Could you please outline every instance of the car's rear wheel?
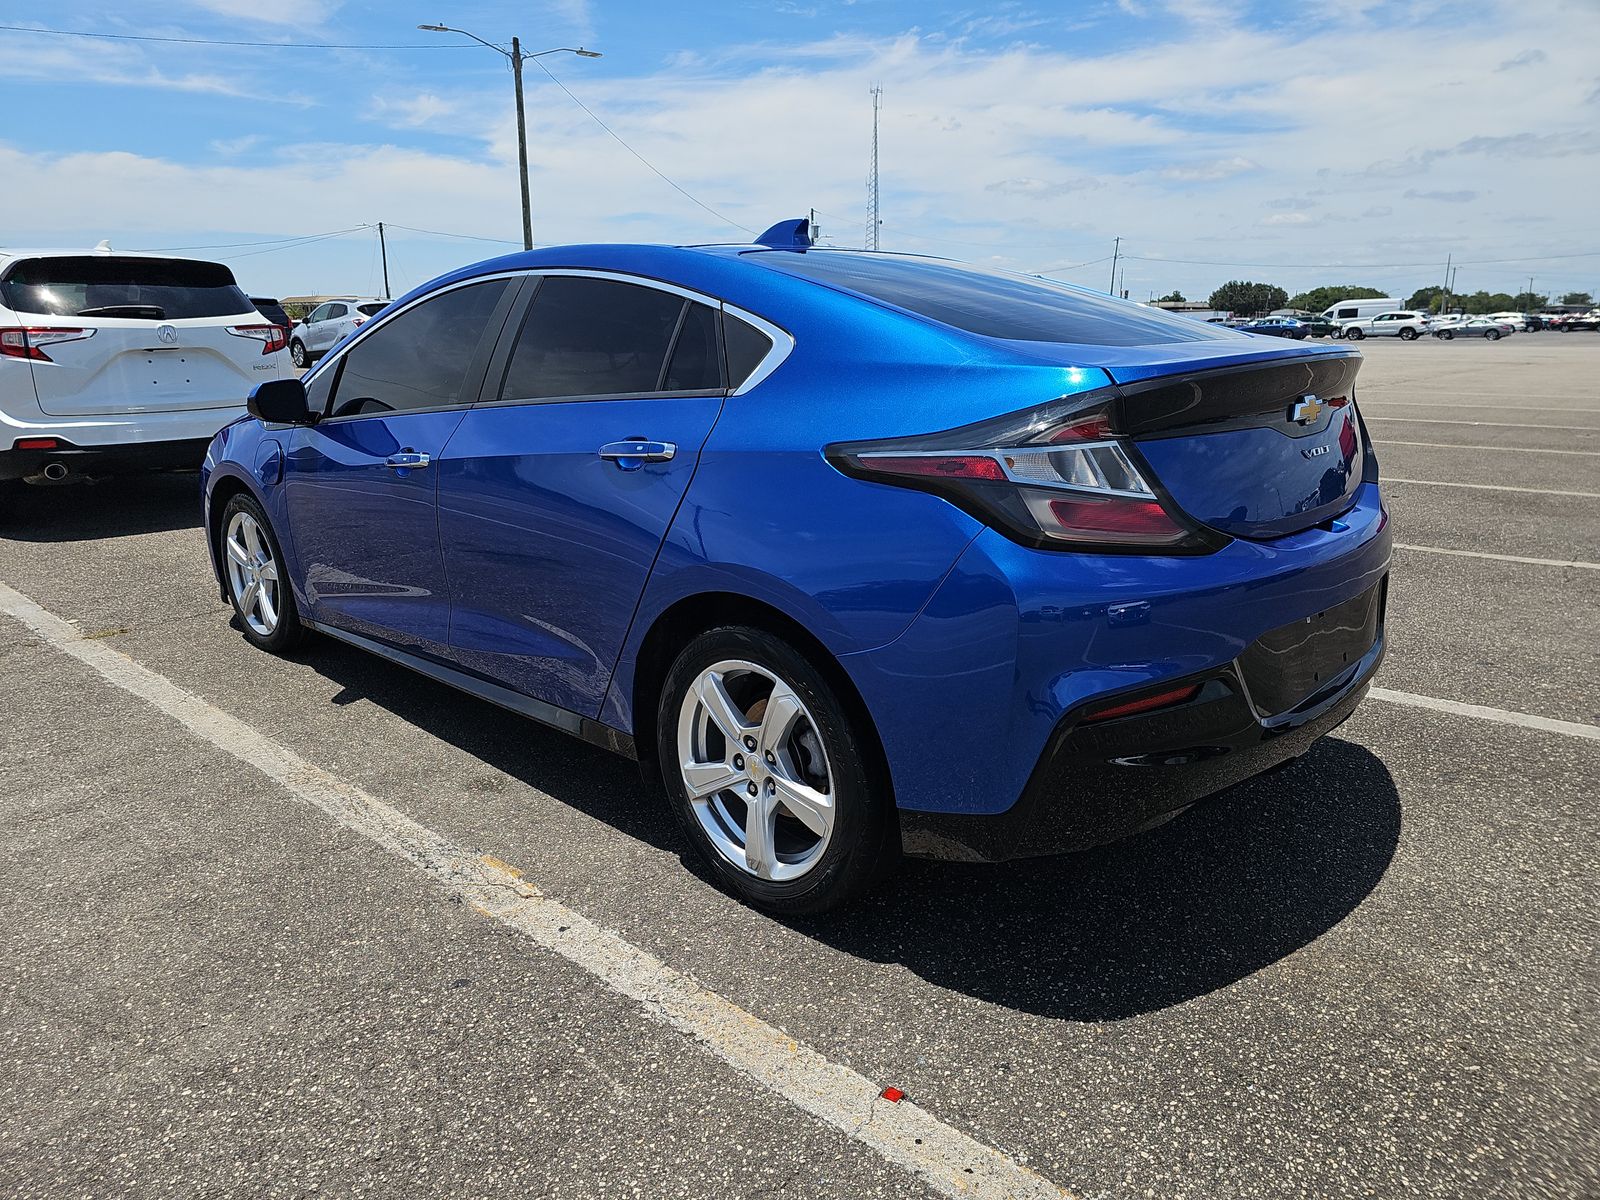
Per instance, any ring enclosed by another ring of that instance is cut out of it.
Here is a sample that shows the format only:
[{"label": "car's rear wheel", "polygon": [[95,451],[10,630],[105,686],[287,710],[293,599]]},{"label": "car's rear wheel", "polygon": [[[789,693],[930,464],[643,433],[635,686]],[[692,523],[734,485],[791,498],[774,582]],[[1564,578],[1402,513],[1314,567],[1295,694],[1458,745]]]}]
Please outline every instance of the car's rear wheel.
[{"label": "car's rear wheel", "polygon": [[1411,328],[1404,328],[1399,331],[1399,337],[1403,340],[1415,340],[1418,336],[1416,330]]},{"label": "car's rear wheel", "polygon": [[1439,332],[1438,336],[1444,340],[1453,340],[1454,336],[1454,331],[1447,330]]},{"label": "car's rear wheel", "polygon": [[1489,329],[1485,335],[1486,339],[1492,341],[1499,340],[1502,335],[1498,329]]},{"label": "car's rear wheel", "polygon": [[302,341],[298,339],[293,339],[290,344],[291,361],[296,368],[304,369],[309,363],[309,355]]},{"label": "car's rear wheel", "polygon": [[685,647],[669,671],[657,711],[657,741],[662,775],[674,807],[691,841],[719,881],[751,904],[790,915],[820,912],[851,901],[867,891],[897,855],[891,798],[863,746],[868,744],[824,675],[799,651],[771,633],[751,627],[729,626],[705,632]]},{"label": "car's rear wheel", "polygon": [[272,653],[284,653],[295,645],[303,634],[279,545],[261,506],[250,496],[241,492],[229,501],[222,518],[219,552],[227,580],[229,596],[245,636],[253,644]]},{"label": "car's rear wheel", "polygon": [[1345,338],[1352,340],[1362,340],[1365,335],[1363,330],[1352,327],[1345,332]]}]

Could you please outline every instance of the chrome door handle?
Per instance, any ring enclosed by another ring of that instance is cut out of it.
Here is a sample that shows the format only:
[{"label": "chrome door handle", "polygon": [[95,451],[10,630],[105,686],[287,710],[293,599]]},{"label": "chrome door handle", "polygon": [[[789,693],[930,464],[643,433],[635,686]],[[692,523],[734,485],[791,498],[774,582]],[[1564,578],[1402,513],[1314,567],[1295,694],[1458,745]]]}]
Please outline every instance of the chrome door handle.
[{"label": "chrome door handle", "polygon": [[604,444],[598,451],[599,457],[624,465],[666,461],[674,458],[677,448],[674,443],[639,439],[630,439]]},{"label": "chrome door handle", "polygon": [[387,467],[401,470],[427,468],[431,461],[429,454],[409,451],[403,451],[388,456],[384,462]]}]

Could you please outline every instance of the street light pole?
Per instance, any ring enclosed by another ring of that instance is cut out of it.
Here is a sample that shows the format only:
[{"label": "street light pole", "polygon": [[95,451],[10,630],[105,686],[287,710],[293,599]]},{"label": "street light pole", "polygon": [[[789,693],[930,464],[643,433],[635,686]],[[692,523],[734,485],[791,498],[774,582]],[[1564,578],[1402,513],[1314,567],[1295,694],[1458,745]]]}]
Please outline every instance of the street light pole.
[{"label": "street light pole", "polygon": [[533,246],[532,233],[531,206],[522,66],[525,61],[552,54],[569,52],[583,58],[600,58],[603,54],[582,48],[561,47],[533,53],[523,53],[519,37],[513,36],[509,51],[468,31],[443,25],[423,25],[416,27],[423,31],[461,34],[499,53],[510,61],[514,78],[519,158],[519,172],[524,250],[531,250]]}]

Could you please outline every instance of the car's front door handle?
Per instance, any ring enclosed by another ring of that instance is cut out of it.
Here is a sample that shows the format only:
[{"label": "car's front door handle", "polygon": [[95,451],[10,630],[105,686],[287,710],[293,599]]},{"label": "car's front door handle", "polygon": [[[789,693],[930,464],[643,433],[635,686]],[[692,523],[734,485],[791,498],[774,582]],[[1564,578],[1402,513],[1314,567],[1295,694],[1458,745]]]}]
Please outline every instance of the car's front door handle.
[{"label": "car's front door handle", "polygon": [[672,443],[636,438],[604,444],[597,452],[601,458],[615,462],[625,469],[634,469],[646,462],[659,462],[673,459],[678,448]]},{"label": "car's front door handle", "polygon": [[418,469],[429,467],[431,460],[427,453],[421,453],[407,450],[390,455],[385,459],[385,465],[390,468],[400,470]]}]

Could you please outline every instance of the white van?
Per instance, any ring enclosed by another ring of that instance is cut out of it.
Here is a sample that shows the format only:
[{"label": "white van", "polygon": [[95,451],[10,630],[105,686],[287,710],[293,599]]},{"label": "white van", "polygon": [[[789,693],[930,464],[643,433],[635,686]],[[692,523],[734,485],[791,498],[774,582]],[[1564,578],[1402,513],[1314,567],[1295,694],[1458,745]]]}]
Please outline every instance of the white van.
[{"label": "white van", "polygon": [[1345,324],[1351,321],[1368,319],[1389,312],[1404,308],[1402,300],[1391,298],[1363,298],[1342,300],[1327,308],[1321,315],[1325,318],[1338,324],[1342,330]]},{"label": "white van", "polygon": [[248,394],[258,382],[291,376],[285,329],[262,317],[224,264],[100,251],[0,251],[0,489],[20,480],[44,484],[148,470],[200,467],[212,435],[244,412]]}]

